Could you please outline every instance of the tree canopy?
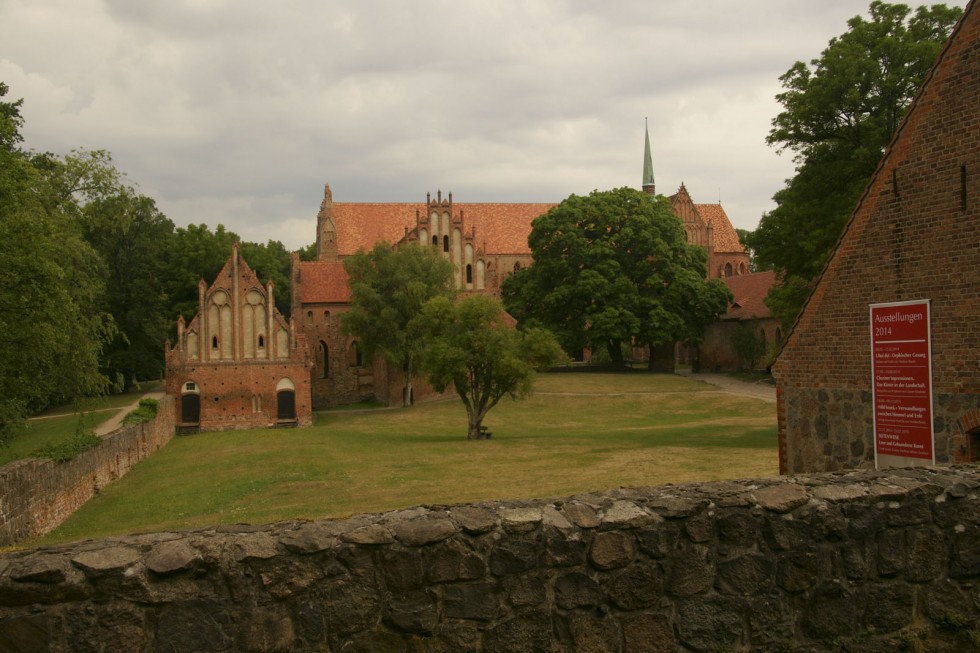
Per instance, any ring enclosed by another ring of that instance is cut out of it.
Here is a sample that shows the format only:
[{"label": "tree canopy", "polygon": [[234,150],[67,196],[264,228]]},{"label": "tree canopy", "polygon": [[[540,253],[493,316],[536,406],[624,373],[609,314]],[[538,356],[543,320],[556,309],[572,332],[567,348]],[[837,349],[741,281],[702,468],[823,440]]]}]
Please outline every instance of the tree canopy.
[{"label": "tree canopy", "polygon": [[[0,441],[23,417],[58,402],[127,387],[135,380],[159,378],[163,368],[163,340],[174,331],[178,313],[190,319],[198,310],[198,280],[214,280],[239,237],[220,225],[212,232],[205,224],[178,228],[157,208],[155,201],[139,192],[115,166],[109,153],[102,150],[73,150],[63,155],[34,152],[23,147],[21,108],[24,100],[7,101],[8,86],[0,81]],[[290,255],[280,242],[270,240],[267,244],[241,243],[242,253],[263,280],[271,278],[277,285],[276,304],[288,317]]]},{"label": "tree canopy", "polygon": [[807,294],[799,291],[821,271],[861,193],[962,10],[941,5],[923,6],[913,11],[906,5],[873,1],[867,19],[858,15],[849,20],[847,32],[831,40],[820,56],[808,64],[798,61],[779,79],[784,90],[776,96],[783,109],[773,120],[767,142],[781,150],[794,152],[797,172],[774,197],[778,207],[762,216],[758,228],[745,239],[762,269],[775,269],[784,283],[772,292],[770,306],[776,314],[791,323]]},{"label": "tree canopy", "polygon": [[420,318],[424,304],[435,297],[453,298],[455,291],[453,276],[453,264],[434,249],[413,244],[396,249],[386,242],[378,242],[370,252],[360,252],[344,260],[344,268],[348,275],[351,294],[350,309],[340,317],[343,331],[358,336],[360,349],[369,357],[378,352],[404,372],[403,404],[412,404],[412,380],[422,356],[425,341]]},{"label": "tree canopy", "polygon": [[105,263],[83,238],[62,185],[64,166],[52,165],[48,157],[39,157],[20,148],[21,103],[2,100],[9,88],[0,82],[0,441],[29,414],[55,402],[103,392],[108,382],[100,370],[100,355],[104,346],[116,332],[112,317],[101,310],[104,288]]},{"label": "tree canopy", "polygon": [[672,347],[677,340],[697,344],[706,325],[725,312],[731,294],[720,280],[705,281],[707,261],[705,250],[688,244],[681,224],[664,196],[654,197],[627,187],[608,191],[593,191],[589,196],[571,196],[533,222],[529,241],[534,263],[506,278],[503,287],[504,307],[524,325],[540,324],[555,332],[563,346],[572,352],[587,348],[607,350],[612,361],[622,362],[622,345],[634,342],[654,348]]},{"label": "tree canopy", "polygon": [[447,297],[436,297],[426,303],[422,313],[422,324],[426,345],[423,351],[422,366],[427,379],[437,391],[442,391],[452,385],[466,408],[468,420],[467,439],[484,439],[490,436],[482,426],[483,417],[504,397],[521,398],[531,390],[535,368],[544,369],[565,359],[560,346],[551,334],[543,329],[532,328],[526,332],[518,331],[505,321],[503,309],[498,301],[485,295],[472,295],[454,303]]}]

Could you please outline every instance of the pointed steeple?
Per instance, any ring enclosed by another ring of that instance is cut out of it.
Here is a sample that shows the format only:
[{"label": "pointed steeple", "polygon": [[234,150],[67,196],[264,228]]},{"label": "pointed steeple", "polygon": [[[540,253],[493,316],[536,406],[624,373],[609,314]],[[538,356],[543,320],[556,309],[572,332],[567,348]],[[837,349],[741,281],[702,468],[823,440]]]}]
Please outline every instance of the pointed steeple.
[{"label": "pointed steeple", "polygon": [[652,162],[652,157],[647,119],[645,117],[645,141],[644,162],[642,188],[643,192],[653,195],[655,194],[655,185]]}]

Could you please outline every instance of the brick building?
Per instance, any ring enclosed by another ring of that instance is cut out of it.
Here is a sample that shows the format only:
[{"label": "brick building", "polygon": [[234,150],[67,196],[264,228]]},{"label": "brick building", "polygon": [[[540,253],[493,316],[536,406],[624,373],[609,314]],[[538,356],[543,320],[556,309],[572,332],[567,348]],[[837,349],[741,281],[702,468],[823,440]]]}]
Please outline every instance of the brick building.
[{"label": "brick building", "polygon": [[[772,315],[764,300],[776,280],[773,271],[721,276],[734,297],[723,317],[705,329],[704,339],[698,349],[700,369],[704,372],[740,370],[751,371],[763,371],[768,366],[769,354],[775,350],[782,341],[781,322]],[[748,329],[758,340],[761,353],[753,366],[741,359],[733,341],[739,328]]]},{"label": "brick building", "polygon": [[[331,189],[327,185],[317,218],[317,261],[303,262],[294,254],[292,273],[292,312],[298,328],[311,346],[314,360],[311,383],[313,403],[317,408],[374,398],[388,404],[401,401],[402,383],[399,370],[391,370],[384,360],[365,361],[358,351],[356,339],[341,333],[339,317],[349,306],[349,292],[342,260],[360,250],[369,250],[378,242],[385,241],[397,245],[409,242],[423,242],[439,249],[456,267],[456,286],[462,293],[477,292],[499,296],[502,281],[515,270],[533,262],[527,240],[533,220],[556,205],[547,203],[457,203],[450,194],[427,195],[425,203],[334,203]],[[684,184],[670,199],[675,212],[682,221],[690,243],[705,247],[709,260],[706,276],[732,279],[748,273],[749,258],[721,204],[694,204]],[[649,139],[647,134],[644,164],[643,191],[655,194]],[[760,294],[754,302],[764,310],[761,300],[769,289],[756,284],[750,288]],[[428,393],[424,384],[415,384],[416,399]],[[733,356],[721,357],[728,362]]]},{"label": "brick building", "polygon": [[928,300],[931,320],[932,419],[936,463],[950,463],[980,459],[980,217],[978,210],[980,158],[980,15],[975,0],[970,2],[887,149],[772,369],[777,382],[780,469],[783,474],[874,466],[875,454],[870,318],[869,304]]},{"label": "brick building", "polygon": [[168,341],[166,355],[166,392],[175,397],[178,430],[187,431],[306,425],[312,424],[310,389],[310,358],[304,335],[297,333],[292,321],[287,322],[274,306],[274,285],[270,280],[264,287],[241,255],[236,243],[231,255],[210,287],[203,279],[199,282],[199,309],[189,325],[179,318],[177,341],[172,349]]}]

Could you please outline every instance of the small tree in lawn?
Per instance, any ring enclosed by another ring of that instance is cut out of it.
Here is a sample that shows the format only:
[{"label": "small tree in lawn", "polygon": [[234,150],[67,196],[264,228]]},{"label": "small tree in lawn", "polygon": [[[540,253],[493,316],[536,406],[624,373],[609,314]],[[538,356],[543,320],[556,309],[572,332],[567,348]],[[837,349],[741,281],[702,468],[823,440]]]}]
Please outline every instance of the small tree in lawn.
[{"label": "small tree in lawn", "polygon": [[407,406],[412,404],[412,380],[421,359],[424,342],[420,321],[424,304],[434,297],[453,298],[453,264],[431,248],[411,244],[396,250],[389,243],[379,242],[369,253],[359,252],[344,261],[351,291],[351,309],[340,317],[344,333],[355,334],[360,340],[361,350],[369,357],[378,352],[391,362],[400,366],[404,373],[403,404]]},{"label": "small tree in lawn", "polygon": [[547,331],[539,328],[521,332],[506,324],[500,303],[488,296],[474,295],[455,304],[446,298],[436,298],[427,303],[423,312],[428,333],[423,366],[428,381],[440,392],[452,384],[467,410],[468,422],[467,439],[484,439],[488,436],[481,426],[485,416],[505,395],[514,398],[525,397],[531,388],[534,372],[564,360],[564,354],[555,338]]}]

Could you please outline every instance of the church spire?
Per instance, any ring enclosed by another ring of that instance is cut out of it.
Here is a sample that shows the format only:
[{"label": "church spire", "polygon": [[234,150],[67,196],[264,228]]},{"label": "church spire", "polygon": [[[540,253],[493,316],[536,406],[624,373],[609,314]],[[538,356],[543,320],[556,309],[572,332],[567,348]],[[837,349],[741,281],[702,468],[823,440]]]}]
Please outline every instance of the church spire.
[{"label": "church spire", "polygon": [[645,141],[644,162],[642,188],[643,192],[653,195],[655,194],[655,184],[653,171],[651,150],[650,143],[647,119],[645,117]]}]

